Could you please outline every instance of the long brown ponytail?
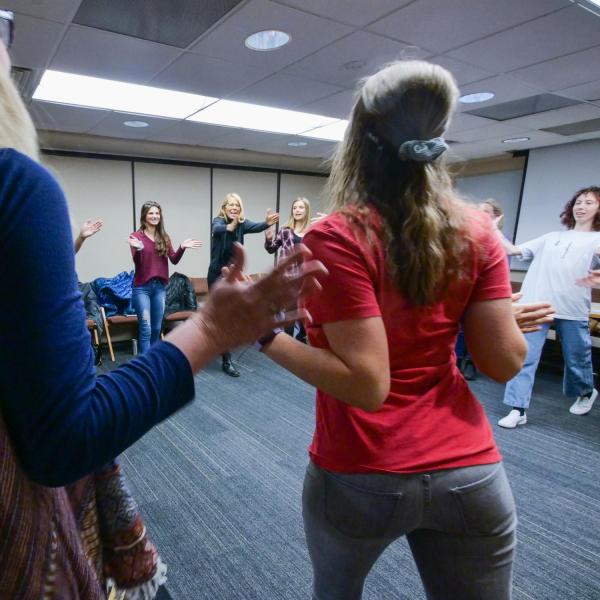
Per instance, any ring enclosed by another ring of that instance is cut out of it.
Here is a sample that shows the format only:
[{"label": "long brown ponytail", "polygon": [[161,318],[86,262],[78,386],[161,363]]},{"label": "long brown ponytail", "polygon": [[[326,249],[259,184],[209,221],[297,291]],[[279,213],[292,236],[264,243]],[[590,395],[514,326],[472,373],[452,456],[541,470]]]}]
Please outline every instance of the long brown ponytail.
[{"label": "long brown ponytail", "polygon": [[347,132],[334,160],[329,184],[329,195],[334,209],[343,211],[356,206],[361,213],[374,206],[383,219],[389,267],[395,287],[416,306],[426,306],[438,301],[447,289],[450,282],[461,275],[465,258],[465,244],[461,203],[453,192],[451,180],[444,163],[439,160],[421,162],[399,154],[400,145],[411,140],[430,140],[443,136],[458,95],[458,89],[450,73],[441,67],[421,61],[394,62],[365,81],[357,97]]}]

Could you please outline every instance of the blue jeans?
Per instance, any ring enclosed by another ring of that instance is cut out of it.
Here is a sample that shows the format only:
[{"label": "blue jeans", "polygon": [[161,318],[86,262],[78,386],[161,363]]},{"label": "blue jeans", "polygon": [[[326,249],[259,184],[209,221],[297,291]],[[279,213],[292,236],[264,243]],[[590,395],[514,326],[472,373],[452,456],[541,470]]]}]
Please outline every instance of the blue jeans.
[{"label": "blue jeans", "polygon": [[512,491],[501,463],[415,474],[346,474],[327,471],[310,462],[305,477],[303,495],[303,519],[308,548],[313,568],[313,600],[359,600],[362,596],[364,581],[377,559],[394,540],[405,535],[418,568],[428,600],[509,600],[511,596],[512,572],[515,543],[516,514]]},{"label": "blue jeans", "polygon": [[[580,321],[560,319],[555,319],[554,323],[556,331],[560,339],[564,360],[563,394],[572,397],[590,394],[593,390],[592,347],[588,321]],[[522,370],[505,385],[504,403],[510,406],[527,409],[530,403],[536,372],[549,327],[547,323],[540,331],[529,333],[525,335],[528,345],[528,351]]]},{"label": "blue jeans", "polygon": [[144,353],[153,344],[159,340],[161,331],[165,305],[165,284],[157,278],[153,278],[145,284],[140,286],[134,286],[132,292],[132,304],[138,319],[138,338],[139,352]]}]

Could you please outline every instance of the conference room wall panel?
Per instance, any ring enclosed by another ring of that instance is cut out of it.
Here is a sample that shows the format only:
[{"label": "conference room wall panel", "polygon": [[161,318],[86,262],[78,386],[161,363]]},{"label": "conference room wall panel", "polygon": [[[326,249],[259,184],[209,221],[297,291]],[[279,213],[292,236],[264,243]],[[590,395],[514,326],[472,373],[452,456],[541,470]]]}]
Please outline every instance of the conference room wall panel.
[{"label": "conference room wall panel", "polygon": [[154,163],[134,162],[136,230],[139,226],[139,220],[142,205],[148,201],[156,201],[162,206],[165,228],[172,240],[175,250],[184,239],[193,238],[201,240],[203,245],[199,250],[187,249],[177,266],[170,264],[170,273],[179,272],[191,277],[205,277],[207,272],[210,259],[210,230],[209,225],[211,217],[210,180],[210,168]]},{"label": "conference room wall panel", "polygon": [[505,216],[503,232],[509,239],[513,239],[518,212],[520,191],[522,183],[523,174],[522,170],[512,170],[457,178],[455,185],[462,197],[471,202],[478,203],[487,198],[494,198],[502,206]]},{"label": "conference room wall panel", "polygon": [[[267,209],[277,210],[277,173],[213,168],[213,217],[217,216],[222,202],[227,193],[234,192],[240,195],[244,204],[245,214],[248,219],[256,222],[265,220]],[[264,248],[264,233],[246,235],[244,242],[247,254],[247,261],[246,272],[251,273],[264,272],[270,270],[274,263],[274,257],[266,252]]]},{"label": "conference room wall panel", "polygon": [[280,192],[280,204],[279,209],[280,213],[281,225],[285,224],[290,215],[292,203],[298,197],[305,197],[310,201],[312,214],[315,216],[317,212],[326,212],[327,201],[324,195],[324,187],[327,181],[327,177],[289,174],[284,173],[281,177]]},{"label": "conference room wall panel", "polygon": [[111,277],[122,271],[133,269],[127,238],[133,227],[131,169],[131,161],[103,160],[88,158],[45,155],[42,159],[44,163],[56,176],[66,196],[73,226],[74,238],[78,233],[78,226],[88,218],[101,218],[105,222],[102,230],[85,242],[76,258],[76,268],[80,281],[89,281],[101,276]]},{"label": "conference room wall panel", "polygon": [[559,230],[563,228],[560,222],[560,215],[565,205],[579,189],[593,185],[600,186],[600,140],[587,141],[530,150],[516,239],[518,243],[532,239],[551,231]]}]

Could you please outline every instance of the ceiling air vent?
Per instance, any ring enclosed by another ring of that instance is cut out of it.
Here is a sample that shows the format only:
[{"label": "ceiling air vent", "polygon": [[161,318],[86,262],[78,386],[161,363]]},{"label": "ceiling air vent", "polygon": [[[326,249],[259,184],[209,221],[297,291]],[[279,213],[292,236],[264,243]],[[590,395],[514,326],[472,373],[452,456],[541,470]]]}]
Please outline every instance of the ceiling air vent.
[{"label": "ceiling air vent", "polygon": [[17,67],[13,66],[11,69],[11,75],[21,95],[25,101],[29,101],[33,93],[33,85],[34,73],[32,69],[21,67]]},{"label": "ceiling air vent", "polygon": [[569,124],[547,128],[541,129],[543,131],[557,134],[565,136],[569,136],[594,132],[600,131],[600,118],[587,120]]},{"label": "ceiling air vent", "polygon": [[540,113],[581,103],[579,101],[552,94],[547,93],[498,104],[468,111],[464,113],[498,121],[502,121]]}]

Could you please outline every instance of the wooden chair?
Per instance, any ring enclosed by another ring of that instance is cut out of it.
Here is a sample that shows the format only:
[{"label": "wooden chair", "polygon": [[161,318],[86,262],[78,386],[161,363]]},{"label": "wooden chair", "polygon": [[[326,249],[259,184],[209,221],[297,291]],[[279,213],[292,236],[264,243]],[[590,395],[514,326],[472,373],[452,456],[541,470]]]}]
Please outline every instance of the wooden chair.
[{"label": "wooden chair", "polygon": [[115,362],[114,354],[110,332],[110,327],[113,326],[130,325],[137,324],[137,315],[114,315],[110,317],[104,317],[104,322],[108,345],[112,361]]}]

